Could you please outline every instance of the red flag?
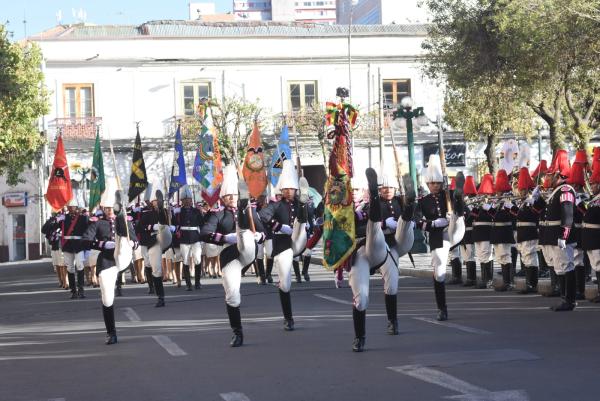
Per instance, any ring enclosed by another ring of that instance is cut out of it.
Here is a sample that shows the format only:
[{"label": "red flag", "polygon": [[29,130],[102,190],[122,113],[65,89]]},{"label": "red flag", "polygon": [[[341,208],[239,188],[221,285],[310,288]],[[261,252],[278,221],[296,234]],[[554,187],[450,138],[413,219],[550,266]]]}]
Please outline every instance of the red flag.
[{"label": "red flag", "polygon": [[250,195],[254,198],[258,198],[266,188],[267,184],[267,178],[264,163],[264,156],[261,142],[260,133],[257,123],[255,121],[253,130],[249,138],[249,142],[245,159],[242,170],[244,179],[247,183]]},{"label": "red flag", "polygon": [[62,209],[72,198],[72,191],[69,172],[66,155],[64,149],[63,141],[61,136],[59,136],[57,143],[53,166],[46,194],[46,200],[54,210]]}]

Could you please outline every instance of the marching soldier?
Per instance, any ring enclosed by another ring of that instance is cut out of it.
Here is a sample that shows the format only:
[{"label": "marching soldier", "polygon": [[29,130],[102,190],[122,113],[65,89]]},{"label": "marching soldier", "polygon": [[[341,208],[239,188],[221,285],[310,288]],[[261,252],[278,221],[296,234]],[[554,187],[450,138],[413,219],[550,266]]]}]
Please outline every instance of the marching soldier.
[{"label": "marching soldier", "polygon": [[[476,288],[481,288],[492,287],[493,269],[492,255],[491,234],[493,219],[491,205],[486,199],[482,205],[477,210],[473,223],[473,238],[475,249],[475,256],[480,265],[481,273],[481,282]],[[493,195],[493,176],[490,174],[485,174],[482,178],[478,191],[478,195]]]},{"label": "marching soldier", "polygon": [[586,207],[584,200],[589,196],[584,190],[586,183],[584,175],[589,168],[585,150],[577,150],[573,164],[571,168],[567,183],[572,186],[576,193],[576,198],[573,219],[573,226],[570,234],[570,238],[577,243],[574,252],[575,279],[576,281],[576,300],[585,300],[585,290],[586,274],[584,262],[584,255],[585,251],[582,249],[581,232],[582,222]]},{"label": "marching soldier", "polygon": [[590,178],[590,182],[592,193],[592,198],[588,203],[588,207],[583,219],[581,233],[582,247],[587,254],[597,279],[598,293],[590,302],[596,303],[600,303],[600,147],[594,148],[592,166],[592,174]]},{"label": "marching soldier", "polygon": [[[252,264],[256,257],[256,242],[263,242],[264,236],[261,221],[255,209],[251,206],[252,218],[248,218],[248,193],[247,186],[243,181],[239,181],[239,199],[238,195],[238,180],[236,168],[232,165],[225,168],[223,181],[220,192],[223,209],[209,214],[201,232],[202,237],[205,241],[223,246],[219,254],[223,277],[223,284],[228,315],[233,334],[230,344],[233,347],[243,346],[243,335],[240,309],[241,297],[240,290],[242,269],[246,266]],[[254,233],[251,229],[251,220],[254,224]]]},{"label": "marching soldier", "polygon": [[270,203],[259,212],[262,222],[272,230],[272,250],[273,266],[278,270],[279,282],[279,295],[284,317],[284,330],[289,331],[294,330],[294,321],[292,315],[292,309],[290,293],[291,283],[291,273],[294,257],[299,255],[304,251],[306,244],[306,229],[307,217],[306,204],[308,200],[308,184],[304,177],[299,178],[290,159],[284,161],[278,184],[282,195],[282,200]]},{"label": "marching soldier", "polygon": [[[513,285],[511,252],[512,246],[515,242],[513,231],[513,216],[511,212],[513,205],[510,200],[501,200],[495,210],[490,241],[493,245],[494,253],[494,259],[500,263],[502,275],[502,285],[496,288],[496,291],[504,291],[511,290]],[[512,188],[509,182],[508,176],[506,170],[500,169],[497,173],[495,185],[496,194],[500,197],[511,195]]]},{"label": "marching soldier", "polygon": [[61,237],[60,228],[56,228],[56,219],[61,212],[58,212],[49,218],[42,227],[41,231],[49,242],[51,246],[51,257],[54,270],[56,272],[60,287],[64,289],[69,288],[68,285],[66,275],[66,269],[62,252],[60,249],[60,235]]},{"label": "marching soldier", "polygon": [[[477,209],[475,205],[470,205],[465,207],[465,233],[460,246],[461,256],[466,266],[466,279],[464,283],[464,287],[472,287],[476,285],[476,272],[475,249],[473,238],[473,222],[477,213]],[[473,176],[466,176],[463,192],[464,196],[469,197],[473,197],[477,195],[477,191]]]},{"label": "marching soldier", "polygon": [[183,274],[186,284],[186,291],[192,291],[190,267],[192,261],[195,266],[195,289],[201,289],[200,277],[202,270],[201,261],[202,249],[200,239],[200,233],[203,222],[202,212],[193,206],[192,194],[189,187],[185,186],[183,191],[182,200],[182,207],[174,209],[174,224],[176,228],[175,236],[178,240],[183,264]]}]

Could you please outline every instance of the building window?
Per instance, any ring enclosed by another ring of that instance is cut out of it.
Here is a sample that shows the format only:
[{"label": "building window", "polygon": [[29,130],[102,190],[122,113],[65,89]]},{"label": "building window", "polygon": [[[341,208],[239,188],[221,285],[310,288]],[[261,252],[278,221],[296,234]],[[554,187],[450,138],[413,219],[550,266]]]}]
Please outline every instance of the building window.
[{"label": "building window", "polygon": [[384,103],[386,106],[397,107],[403,97],[407,96],[411,96],[411,83],[410,79],[393,79],[391,80],[383,80],[383,85]]},{"label": "building window", "polygon": [[191,82],[189,83],[181,83],[182,103],[182,108],[184,111],[184,115],[191,116],[195,114],[197,105],[199,104],[200,99],[205,98],[211,98],[211,86],[210,82]]},{"label": "building window", "polygon": [[288,82],[289,92],[289,107],[292,111],[296,111],[316,106],[318,101],[317,90],[317,81],[295,81],[293,82]]},{"label": "building window", "polygon": [[65,117],[69,118],[90,117],[94,117],[94,97],[93,84],[64,84],[63,89],[64,109]]}]

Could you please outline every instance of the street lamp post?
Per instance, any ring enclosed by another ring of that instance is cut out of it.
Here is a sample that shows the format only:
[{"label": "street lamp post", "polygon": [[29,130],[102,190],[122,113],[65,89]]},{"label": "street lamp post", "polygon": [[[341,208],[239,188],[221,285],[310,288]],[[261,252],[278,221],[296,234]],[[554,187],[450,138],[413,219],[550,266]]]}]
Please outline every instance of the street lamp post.
[{"label": "street lamp post", "polygon": [[[417,182],[416,167],[414,149],[413,118],[417,119],[417,125],[427,125],[426,117],[422,107],[413,108],[413,101],[411,97],[407,96],[402,99],[399,107],[393,114],[395,128],[400,128],[405,121],[407,133],[407,141],[409,161],[409,170],[412,181],[416,192],[418,188]],[[425,120],[425,124],[420,124],[423,120]]]}]

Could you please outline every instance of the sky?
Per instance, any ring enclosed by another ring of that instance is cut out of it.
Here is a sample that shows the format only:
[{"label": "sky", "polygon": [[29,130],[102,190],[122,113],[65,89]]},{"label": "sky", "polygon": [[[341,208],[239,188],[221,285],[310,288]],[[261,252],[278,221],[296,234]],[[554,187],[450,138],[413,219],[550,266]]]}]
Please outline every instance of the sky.
[{"label": "sky", "polygon": [[[62,13],[62,23],[67,24],[79,22],[73,14],[83,9],[87,15],[86,22],[97,24],[130,24],[137,25],[150,20],[167,19],[188,19],[188,8],[189,0],[0,0],[0,24],[4,24],[8,21],[7,30],[13,33],[13,39],[18,40],[25,37],[25,26],[27,35],[33,35],[57,25],[57,13]],[[214,2],[218,12],[228,12],[232,10],[233,0],[195,0],[194,2]]]}]

